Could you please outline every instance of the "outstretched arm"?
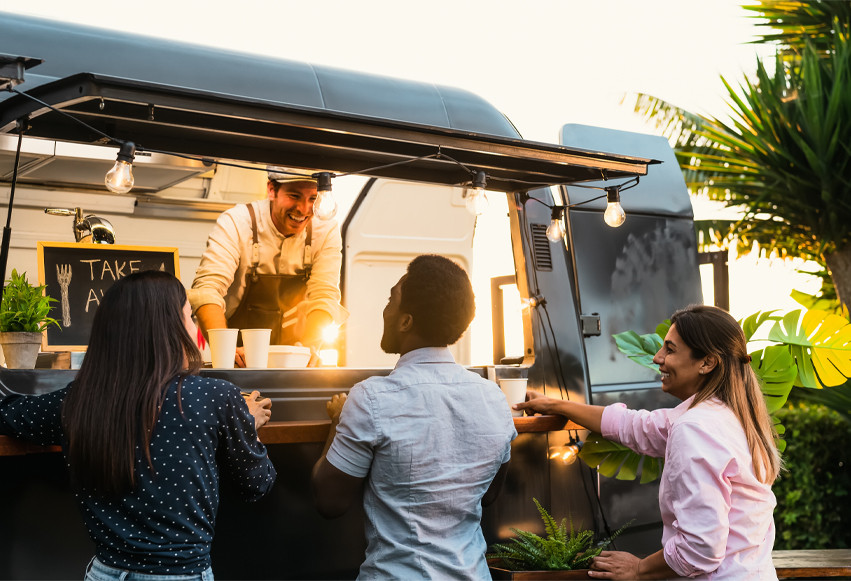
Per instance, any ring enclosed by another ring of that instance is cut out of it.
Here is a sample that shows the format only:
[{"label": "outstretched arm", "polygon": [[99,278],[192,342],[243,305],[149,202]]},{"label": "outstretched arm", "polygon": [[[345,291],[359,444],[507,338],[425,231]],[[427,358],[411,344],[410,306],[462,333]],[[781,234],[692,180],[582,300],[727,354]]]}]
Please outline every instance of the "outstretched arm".
[{"label": "outstretched arm", "polygon": [[547,397],[529,389],[526,401],[512,406],[515,410],[525,410],[531,413],[535,413],[561,415],[578,424],[594,432],[601,432],[601,425],[604,406],[598,406]]}]

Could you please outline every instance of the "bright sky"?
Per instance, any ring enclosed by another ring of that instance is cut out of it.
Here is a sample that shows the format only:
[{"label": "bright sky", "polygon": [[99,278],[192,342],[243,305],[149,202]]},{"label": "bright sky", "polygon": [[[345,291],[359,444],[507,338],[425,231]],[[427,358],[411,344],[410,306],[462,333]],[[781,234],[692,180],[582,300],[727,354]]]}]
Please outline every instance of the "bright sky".
[{"label": "bright sky", "polygon": [[[727,110],[719,74],[737,82],[745,71],[753,71],[758,52],[767,57],[771,49],[747,44],[755,36],[754,19],[734,0],[524,0],[433,0],[429,2],[406,2],[398,0],[227,0],[150,0],[117,4],[114,0],[41,0],[27,3],[2,0],[2,10],[267,55],[463,88],[486,98],[511,119],[526,139],[555,143],[562,124],[577,123],[652,133],[621,99],[624,94],[644,91],[699,113],[724,116]],[[765,308],[795,308],[797,304],[786,298],[794,285],[809,292],[816,290],[791,280],[785,265],[753,260],[731,266],[732,311],[737,318]],[[706,217],[712,211],[698,204],[697,217]]]}]

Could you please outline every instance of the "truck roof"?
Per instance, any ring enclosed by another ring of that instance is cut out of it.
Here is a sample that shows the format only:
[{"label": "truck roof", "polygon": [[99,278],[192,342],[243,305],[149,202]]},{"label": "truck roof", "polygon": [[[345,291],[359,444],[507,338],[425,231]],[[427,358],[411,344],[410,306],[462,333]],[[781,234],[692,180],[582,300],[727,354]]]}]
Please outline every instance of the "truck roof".
[{"label": "truck roof", "polygon": [[104,137],[44,105],[50,105],[118,140],[135,142],[141,150],[197,156],[212,161],[224,159],[405,179],[455,185],[469,184],[475,171],[486,171],[489,190],[518,191],[551,184],[644,175],[654,160],[522,140],[509,120],[485,100],[465,90],[344,70],[5,13],[0,20],[0,50],[10,60],[29,57],[28,65],[43,62],[28,69],[19,88],[43,103],[12,93],[0,94],[0,133],[16,133],[19,119],[27,118],[26,136],[101,145]]}]

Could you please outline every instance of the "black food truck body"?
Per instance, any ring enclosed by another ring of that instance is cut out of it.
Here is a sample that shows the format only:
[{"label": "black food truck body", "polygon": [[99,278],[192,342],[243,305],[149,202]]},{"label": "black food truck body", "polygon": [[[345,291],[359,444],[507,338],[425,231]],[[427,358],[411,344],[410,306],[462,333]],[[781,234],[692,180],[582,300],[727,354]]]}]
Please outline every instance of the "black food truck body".
[{"label": "black food truck body", "polygon": [[[338,367],[313,369],[205,371],[273,398],[273,423],[325,421],[324,401],[370,375],[390,373],[395,358],[379,352],[380,313],[391,287],[414,255],[434,251],[457,260],[477,278],[472,244],[477,220],[464,208],[477,172],[485,172],[491,204],[506,220],[499,246],[507,249],[509,270],[490,277],[491,302],[479,295],[479,312],[491,308],[493,356],[473,362],[470,332],[453,350],[458,361],[483,375],[523,373],[532,389],[601,405],[621,401],[632,407],[658,408],[677,403],[661,391],[657,376],[618,353],[611,335],[630,329],[647,333],[679,307],[702,301],[692,207],[673,152],[664,138],[579,125],[564,126],[560,145],[524,141],[509,120],[481,98],[461,90],[12,15],[0,14],[0,49],[5,71],[17,67],[24,79],[17,87],[42,103],[11,92],[0,93],[0,192],[8,201],[13,175],[17,178],[8,267],[35,273],[35,240],[68,240],[70,219],[44,215],[45,206],[82,207],[114,223],[119,244],[179,247],[181,279],[188,285],[216,216],[234,203],[264,196],[265,172],[232,167],[274,165],[363,175],[350,210],[342,222],[344,257],[341,289],[350,318],[340,330]],[[249,506],[224,492],[213,549],[213,568],[218,578],[345,578],[355,576],[365,545],[361,510],[327,522],[313,509],[308,488],[310,469],[323,448],[320,439],[308,437],[267,445],[279,475],[270,497]],[[549,459],[549,451],[585,431],[523,429],[513,444],[510,472],[499,499],[484,511],[483,528],[488,544],[512,537],[509,528],[534,529],[540,522],[531,498],[537,498],[557,517],[570,516],[576,526],[614,530],[632,519],[617,548],[645,554],[658,550],[661,532],[656,485],[605,478],[580,462],[568,465]],[[0,454],[0,578],[63,578],[81,573],[94,552],[70,494],[61,453]],[[0,392],[41,393],[62,387],[75,375],[72,369],[1,370]],[[136,186],[127,196],[106,193],[102,179],[118,151],[104,136],[137,143]],[[606,202],[599,189],[636,179],[638,183],[620,196],[627,222],[612,229],[602,221]],[[554,206],[565,206],[565,239],[552,242],[546,235]],[[503,299],[507,292],[518,292],[523,308],[507,314]],[[531,105],[545,86],[528,88]],[[505,334],[512,316],[519,326]]]}]

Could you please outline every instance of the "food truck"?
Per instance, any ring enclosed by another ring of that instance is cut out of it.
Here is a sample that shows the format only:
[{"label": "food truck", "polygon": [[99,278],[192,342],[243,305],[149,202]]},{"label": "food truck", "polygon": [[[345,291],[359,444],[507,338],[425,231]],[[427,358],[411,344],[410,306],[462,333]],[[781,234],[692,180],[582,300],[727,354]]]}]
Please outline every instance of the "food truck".
[{"label": "food truck", "polygon": [[[34,277],[40,266],[35,246],[45,241],[74,243],[79,222],[110,226],[117,245],[176,249],[175,273],[189,287],[216,216],[233,205],[264,197],[267,164],[330,173],[339,196],[348,195],[349,210],[338,214],[343,236],[342,297],[350,316],[333,342],[336,360],[317,368],[202,370],[273,398],[272,421],[260,431],[279,474],[272,493],[256,504],[243,503],[224,486],[212,554],[215,575],[221,579],[347,578],[355,576],[365,548],[362,510],[326,521],[313,509],[308,478],[328,432],[324,401],[369,376],[389,373],[396,358],[380,352],[380,314],[390,289],[412,257],[426,252],[447,255],[468,270],[477,290],[478,322],[452,350],[458,362],[488,378],[526,376],[530,388],[572,400],[653,408],[677,403],[661,391],[657,376],[618,353],[612,335],[629,329],[647,333],[679,307],[702,301],[692,207],[674,155],[665,138],[573,124],[562,127],[559,145],[526,141],[506,117],[483,99],[463,90],[0,13],[0,84],[11,90],[0,93],[0,193],[10,217],[6,277],[13,267]],[[569,515],[575,525],[604,532],[632,522],[616,543],[618,548],[644,554],[658,550],[661,532],[656,485],[603,477],[581,462],[565,464],[550,453],[587,435],[559,418],[519,417],[509,473],[498,501],[484,510],[482,525],[488,544],[509,539],[512,527],[536,531],[540,522],[532,498],[537,498],[557,518]],[[67,578],[81,573],[94,553],[69,489],[61,452],[2,438],[0,452],[0,578]],[[49,362],[32,371],[0,369],[0,393],[42,393],[65,386],[74,376],[74,369],[61,369]],[[135,143],[133,189],[124,195],[108,192],[103,181],[125,141]],[[614,229],[603,220],[607,204],[618,197],[627,220]],[[467,210],[482,185],[490,202],[488,211],[477,216]],[[528,86],[529,107],[546,86]],[[66,210],[64,218],[44,210]]]}]

